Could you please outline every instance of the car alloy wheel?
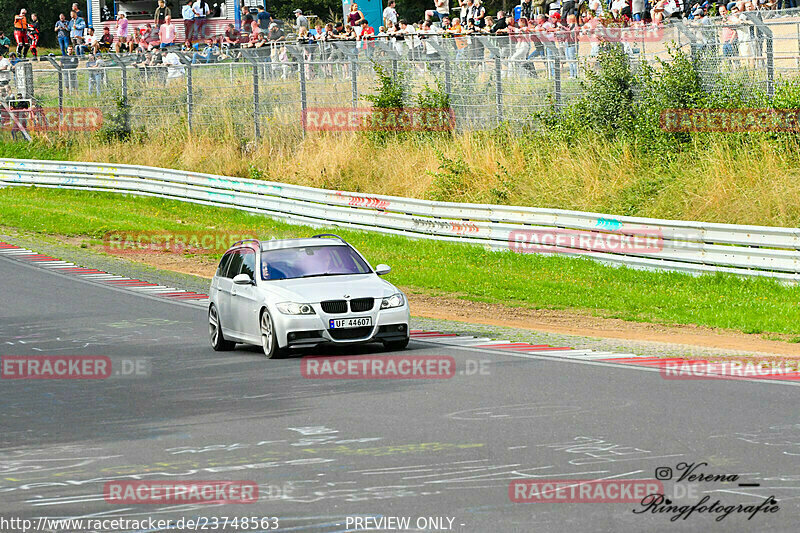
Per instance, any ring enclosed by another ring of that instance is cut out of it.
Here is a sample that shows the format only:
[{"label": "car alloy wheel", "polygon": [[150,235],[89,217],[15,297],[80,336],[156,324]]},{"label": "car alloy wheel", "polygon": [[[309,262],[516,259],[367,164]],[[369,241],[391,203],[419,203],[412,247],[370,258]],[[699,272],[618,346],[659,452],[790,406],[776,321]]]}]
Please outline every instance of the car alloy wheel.
[{"label": "car alloy wheel", "polygon": [[209,323],[209,335],[212,348],[216,351],[229,351],[234,349],[235,343],[232,342],[225,339],[222,332],[221,324],[216,307],[212,304],[209,309],[208,315]]},{"label": "car alloy wheel", "polygon": [[261,315],[260,322],[260,327],[262,346],[265,356],[270,359],[279,358],[282,356],[282,352],[277,344],[277,340],[272,321],[268,311],[264,310]]}]

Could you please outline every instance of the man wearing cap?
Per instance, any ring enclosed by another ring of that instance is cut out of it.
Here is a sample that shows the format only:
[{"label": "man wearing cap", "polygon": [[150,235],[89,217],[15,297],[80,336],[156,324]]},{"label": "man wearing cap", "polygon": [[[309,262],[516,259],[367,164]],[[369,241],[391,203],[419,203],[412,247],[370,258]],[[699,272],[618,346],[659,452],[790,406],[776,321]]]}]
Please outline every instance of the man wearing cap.
[{"label": "man wearing cap", "polygon": [[309,22],[307,17],[303,15],[301,9],[295,9],[294,13],[296,17],[296,24],[298,31],[302,26],[309,30]]}]

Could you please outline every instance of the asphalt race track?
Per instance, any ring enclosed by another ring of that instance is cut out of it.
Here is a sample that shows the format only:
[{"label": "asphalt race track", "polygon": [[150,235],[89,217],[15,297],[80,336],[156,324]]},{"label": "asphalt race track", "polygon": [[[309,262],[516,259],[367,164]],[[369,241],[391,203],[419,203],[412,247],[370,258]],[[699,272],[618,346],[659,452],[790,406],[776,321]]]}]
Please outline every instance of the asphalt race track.
[{"label": "asphalt race track", "polygon": [[[145,375],[94,380],[0,379],[0,518],[76,517],[186,519],[202,517],[278,517],[280,531],[356,531],[355,518],[411,517],[407,531],[529,532],[668,531],[796,531],[800,506],[800,423],[797,412],[798,382],[665,380],[656,372],[606,363],[531,356],[413,341],[404,355],[442,355],[455,357],[458,372],[450,379],[400,380],[307,379],[301,376],[301,356],[270,362],[257,349],[240,347],[228,355],[210,350],[205,312],[200,306],[140,295],[68,277],[0,256],[0,355],[105,355],[117,366],[123,361],[145,361]],[[658,468],[671,467],[676,477],[680,463],[704,463],[693,473],[739,475],[735,481],[663,482],[664,491],[676,504],[692,506],[706,496],[724,506],[756,505],[773,495],[780,509],[772,513],[722,515],[698,512],[671,522],[674,514],[645,512],[639,503],[512,502],[508,485],[514,480],[654,479]],[[260,498],[254,504],[111,504],[102,495],[107,480],[143,480],[244,480],[258,483]],[[385,354],[378,344],[352,350],[351,354]]]}]

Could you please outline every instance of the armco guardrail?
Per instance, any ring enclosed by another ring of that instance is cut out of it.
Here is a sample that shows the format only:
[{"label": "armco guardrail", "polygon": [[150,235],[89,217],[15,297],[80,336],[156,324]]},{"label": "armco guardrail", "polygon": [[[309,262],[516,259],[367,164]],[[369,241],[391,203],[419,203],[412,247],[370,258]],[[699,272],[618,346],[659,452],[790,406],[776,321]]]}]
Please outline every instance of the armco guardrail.
[{"label": "armco guardrail", "polygon": [[[694,273],[721,272],[752,276],[765,276],[795,281],[800,280],[800,229],[722,224],[626,217],[552,209],[440,202],[327,190],[270,182],[140,166],[76,162],[0,159],[0,186],[33,186],[102,191],[151,196],[262,213],[278,219],[318,226],[335,226],[429,239],[477,244],[496,250],[523,252],[549,252],[586,257],[609,263],[639,268],[674,270]],[[615,247],[607,243],[623,243]]]}]

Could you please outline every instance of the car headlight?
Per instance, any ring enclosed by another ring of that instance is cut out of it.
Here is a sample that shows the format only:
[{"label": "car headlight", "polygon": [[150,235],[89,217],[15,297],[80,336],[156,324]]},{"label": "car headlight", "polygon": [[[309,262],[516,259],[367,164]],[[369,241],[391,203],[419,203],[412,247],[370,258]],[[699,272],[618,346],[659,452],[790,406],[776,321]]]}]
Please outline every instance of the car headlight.
[{"label": "car headlight", "polygon": [[290,302],[283,302],[276,305],[277,308],[281,313],[291,315],[314,315],[315,313],[313,307],[309,304],[302,304]]},{"label": "car headlight", "polygon": [[387,298],[383,298],[381,304],[381,309],[393,308],[403,306],[405,301],[404,297],[402,293],[397,293]]}]

